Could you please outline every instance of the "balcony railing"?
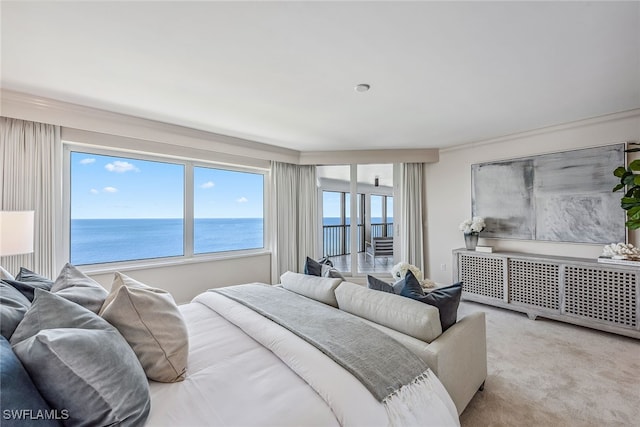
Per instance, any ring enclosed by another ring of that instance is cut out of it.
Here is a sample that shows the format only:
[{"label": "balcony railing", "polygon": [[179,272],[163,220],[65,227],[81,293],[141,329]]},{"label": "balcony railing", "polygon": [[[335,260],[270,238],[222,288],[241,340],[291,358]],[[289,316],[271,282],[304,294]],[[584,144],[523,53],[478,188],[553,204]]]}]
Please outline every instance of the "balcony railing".
[{"label": "balcony railing", "polygon": [[387,223],[371,223],[371,237],[393,237],[393,222]]},{"label": "balcony railing", "polygon": [[[323,256],[337,256],[349,254],[351,252],[350,237],[350,225],[323,225]],[[376,224],[371,224],[371,237],[384,237],[393,235],[393,223],[378,223]],[[358,224],[358,239],[357,246],[358,252],[364,252],[365,248],[364,229],[364,224]]]}]

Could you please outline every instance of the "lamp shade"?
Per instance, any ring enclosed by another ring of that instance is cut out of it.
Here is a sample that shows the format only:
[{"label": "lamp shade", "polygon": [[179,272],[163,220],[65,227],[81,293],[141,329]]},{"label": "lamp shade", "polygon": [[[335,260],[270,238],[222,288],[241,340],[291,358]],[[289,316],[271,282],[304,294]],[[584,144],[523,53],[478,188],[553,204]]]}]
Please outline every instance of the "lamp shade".
[{"label": "lamp shade", "polygon": [[5,256],[29,253],[33,252],[34,248],[34,211],[0,211],[0,256]]}]

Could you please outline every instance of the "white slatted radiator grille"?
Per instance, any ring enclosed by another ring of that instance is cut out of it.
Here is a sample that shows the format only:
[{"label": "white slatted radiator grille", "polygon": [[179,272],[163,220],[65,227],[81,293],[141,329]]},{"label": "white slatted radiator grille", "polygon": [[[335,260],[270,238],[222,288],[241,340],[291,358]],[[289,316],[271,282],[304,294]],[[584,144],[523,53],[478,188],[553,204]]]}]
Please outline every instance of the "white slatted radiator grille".
[{"label": "white slatted radiator grille", "polygon": [[565,270],[565,312],[624,326],[635,327],[637,323],[636,313],[637,307],[636,297],[637,293],[637,287],[636,274],[632,272],[613,271],[596,268],[573,266],[567,266]]},{"label": "white slatted radiator grille", "polygon": [[457,248],[454,252],[454,281],[464,281],[463,299],[492,305],[525,313],[532,319],[540,316],[632,337],[640,340],[640,266],[603,263],[593,259],[505,252],[482,253]]},{"label": "white slatted radiator grille", "polygon": [[486,257],[469,256],[461,254],[458,266],[459,270],[459,280],[463,282],[463,291],[492,298],[504,299],[504,293],[503,281],[504,275],[504,264],[503,259]]},{"label": "white slatted radiator grille", "polygon": [[546,308],[558,310],[560,308],[559,291],[559,265],[555,264],[514,259],[508,259],[509,281],[509,302],[516,302]]}]

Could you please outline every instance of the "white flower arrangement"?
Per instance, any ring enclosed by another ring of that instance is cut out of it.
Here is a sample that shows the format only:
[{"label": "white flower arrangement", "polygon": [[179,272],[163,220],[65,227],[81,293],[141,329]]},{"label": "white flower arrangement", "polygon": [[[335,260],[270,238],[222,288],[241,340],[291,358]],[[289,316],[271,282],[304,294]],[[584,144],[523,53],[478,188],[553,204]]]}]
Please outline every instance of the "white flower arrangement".
[{"label": "white flower arrangement", "polygon": [[476,216],[466,220],[462,222],[459,226],[459,230],[466,234],[478,233],[485,229],[485,223],[484,218]]},{"label": "white flower arrangement", "polygon": [[391,273],[393,277],[397,281],[405,278],[407,271],[411,271],[412,273],[420,283],[423,288],[431,288],[436,286],[435,282],[434,282],[429,279],[423,279],[423,272],[414,265],[405,262],[401,262],[393,266]]},{"label": "white flower arrangement", "polygon": [[423,275],[421,271],[416,266],[409,264],[405,262],[401,262],[393,266],[391,273],[392,272],[393,277],[397,280],[404,279],[405,275],[406,275],[407,271],[411,271],[416,278],[420,281],[423,279]]},{"label": "white flower arrangement", "polygon": [[614,259],[623,259],[636,260],[640,259],[640,248],[635,247],[631,244],[619,243],[614,243],[607,245],[603,248],[602,256]]}]

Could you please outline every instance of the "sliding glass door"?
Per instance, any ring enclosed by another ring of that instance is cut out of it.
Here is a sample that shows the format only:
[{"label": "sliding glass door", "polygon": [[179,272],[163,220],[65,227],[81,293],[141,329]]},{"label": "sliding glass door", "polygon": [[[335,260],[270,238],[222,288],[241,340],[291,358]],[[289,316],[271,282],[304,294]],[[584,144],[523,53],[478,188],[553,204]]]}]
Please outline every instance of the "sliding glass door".
[{"label": "sliding glass door", "polygon": [[393,245],[393,164],[377,164],[375,165],[342,165],[318,166],[319,204],[320,214],[322,218],[320,252],[322,256],[330,258],[337,269],[348,274],[359,275],[378,273],[387,274],[394,264]]}]

